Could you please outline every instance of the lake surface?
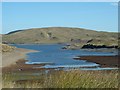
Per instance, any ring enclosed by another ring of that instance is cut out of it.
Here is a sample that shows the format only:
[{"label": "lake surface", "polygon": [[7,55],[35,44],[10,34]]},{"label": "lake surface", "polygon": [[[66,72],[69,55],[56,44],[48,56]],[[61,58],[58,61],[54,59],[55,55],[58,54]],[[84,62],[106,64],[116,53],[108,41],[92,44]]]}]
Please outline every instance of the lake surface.
[{"label": "lake surface", "polygon": [[[19,48],[31,49],[39,51],[39,52],[28,53],[27,56],[27,60],[29,60],[29,61],[25,63],[28,64],[46,64],[45,66],[39,67],[32,67],[35,68],[53,68],[57,70],[60,69],[68,70],[73,69],[90,70],[101,70],[112,69],[116,69],[114,68],[101,68],[100,69],[99,64],[98,64],[91,62],[87,62],[84,60],[74,60],[73,58],[77,56],[86,56],[93,55],[102,56],[102,55],[106,56],[113,55],[117,55],[117,52],[99,52],[95,51],[81,50],[82,49],[78,50],[66,50],[60,49],[65,45],[63,44],[48,44],[50,45],[42,44],[37,44],[35,45],[13,45]],[[93,68],[87,68],[89,67],[95,67]]]}]

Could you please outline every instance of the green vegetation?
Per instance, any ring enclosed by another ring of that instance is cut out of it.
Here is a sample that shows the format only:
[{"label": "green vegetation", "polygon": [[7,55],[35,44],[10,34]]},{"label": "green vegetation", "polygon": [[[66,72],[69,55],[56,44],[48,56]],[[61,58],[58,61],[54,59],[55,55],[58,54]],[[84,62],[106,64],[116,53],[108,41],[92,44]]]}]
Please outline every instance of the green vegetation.
[{"label": "green vegetation", "polygon": [[27,73],[27,75],[24,73],[23,75],[20,71],[20,73],[12,73],[3,74],[3,87],[6,88],[118,88],[118,72],[117,70],[113,71],[115,70],[109,71],[81,71],[78,70],[74,71],[56,71],[51,73],[45,74],[34,75]]}]

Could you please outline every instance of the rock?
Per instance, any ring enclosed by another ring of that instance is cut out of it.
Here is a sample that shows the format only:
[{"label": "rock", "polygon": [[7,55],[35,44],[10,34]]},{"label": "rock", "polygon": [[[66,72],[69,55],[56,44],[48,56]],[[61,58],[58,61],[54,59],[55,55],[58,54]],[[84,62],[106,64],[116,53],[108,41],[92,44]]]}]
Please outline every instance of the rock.
[{"label": "rock", "polygon": [[87,49],[85,48],[89,49],[87,48],[92,49],[105,48],[116,48],[117,50],[118,46],[113,46],[101,45],[97,45],[87,44],[83,46],[82,49]]},{"label": "rock", "polygon": [[61,48],[63,49],[69,49],[65,46],[63,47]]}]

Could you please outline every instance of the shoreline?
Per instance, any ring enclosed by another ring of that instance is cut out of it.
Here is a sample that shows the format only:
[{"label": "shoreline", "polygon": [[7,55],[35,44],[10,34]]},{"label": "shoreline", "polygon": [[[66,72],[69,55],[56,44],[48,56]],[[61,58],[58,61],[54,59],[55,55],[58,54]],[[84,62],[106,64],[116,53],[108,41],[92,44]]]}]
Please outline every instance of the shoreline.
[{"label": "shoreline", "polygon": [[47,70],[49,69],[41,68],[32,68],[35,67],[40,67],[46,65],[44,64],[25,64],[26,61],[29,61],[24,59],[26,58],[26,54],[33,52],[39,52],[39,51],[27,49],[19,48],[15,48],[13,51],[2,53],[2,63],[1,70],[2,68],[2,73],[7,73],[16,72],[20,71],[19,72],[23,71],[21,72],[28,71],[33,72],[36,71],[43,70]]},{"label": "shoreline", "polygon": [[78,60],[86,60],[88,62],[93,62],[100,65],[100,67],[105,67],[116,68],[117,67],[118,69],[119,65],[119,60],[120,56],[116,55],[117,56],[78,56],[77,58],[73,58],[73,59]]},{"label": "shoreline", "polygon": [[[39,70],[37,71],[42,70],[54,70],[51,68],[33,68],[37,66],[38,67],[40,67],[45,65],[47,64],[26,64],[24,63],[28,60],[25,60],[26,56],[27,53],[34,52],[39,52],[39,51],[27,49],[19,48],[15,48],[17,49],[12,50],[14,51],[8,52],[3,53],[2,58],[3,56],[2,63],[2,71],[5,72],[20,71],[31,71],[36,70],[34,71]],[[75,58],[72,59],[81,60],[86,60],[88,62],[93,62],[97,64],[100,64],[100,67],[110,67],[114,68],[118,67],[118,56],[79,56]]]},{"label": "shoreline", "polygon": [[17,61],[21,59],[25,59],[27,56],[25,55],[31,52],[37,52],[39,51],[26,49],[20,48],[15,48],[13,51],[7,52],[2,53],[2,66],[0,66],[0,67],[4,68],[2,67],[6,67],[16,64]]},{"label": "shoreline", "polygon": [[16,61],[16,64],[13,64],[2,68],[2,73],[7,73],[11,72],[9,73],[14,72],[36,72],[37,71],[38,72],[42,70],[51,70],[53,69],[39,68],[32,68],[35,67],[40,67],[46,65],[44,64],[26,64],[24,63],[28,60],[20,59]]}]

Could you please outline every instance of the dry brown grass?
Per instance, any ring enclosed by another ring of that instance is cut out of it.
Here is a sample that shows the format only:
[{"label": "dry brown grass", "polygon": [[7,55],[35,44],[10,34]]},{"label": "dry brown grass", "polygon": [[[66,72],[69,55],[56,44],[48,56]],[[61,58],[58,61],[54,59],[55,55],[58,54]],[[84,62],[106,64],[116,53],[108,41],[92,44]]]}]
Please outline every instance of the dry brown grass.
[{"label": "dry brown grass", "polygon": [[2,52],[9,52],[15,49],[15,47],[4,44],[0,44],[2,47]]},{"label": "dry brown grass", "polygon": [[[6,88],[118,88],[118,72],[117,70],[113,71],[114,70],[110,71],[82,71],[76,70],[78,71],[71,71],[67,72],[63,71],[58,71],[47,74],[42,74],[38,76],[37,76],[30,75],[32,76],[23,75],[22,77],[18,77],[21,75],[17,74],[5,74],[3,77],[3,87]],[[24,77],[27,79],[21,80],[21,78],[22,78]]]}]

